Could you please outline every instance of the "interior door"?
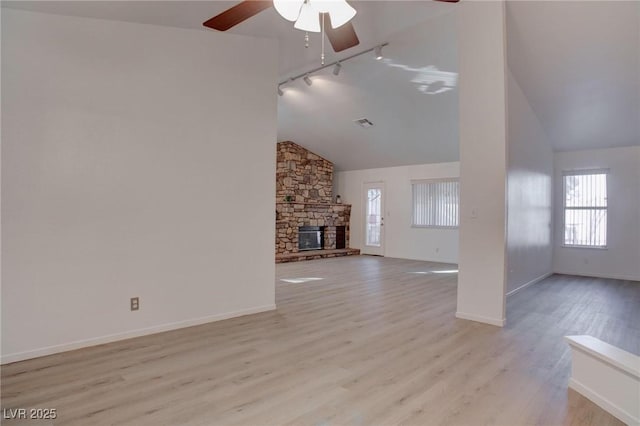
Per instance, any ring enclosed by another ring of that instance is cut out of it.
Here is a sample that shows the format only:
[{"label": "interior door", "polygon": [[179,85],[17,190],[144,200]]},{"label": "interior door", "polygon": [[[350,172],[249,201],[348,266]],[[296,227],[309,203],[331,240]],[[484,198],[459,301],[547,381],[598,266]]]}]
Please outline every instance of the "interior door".
[{"label": "interior door", "polygon": [[365,183],[363,187],[364,203],[364,240],[362,254],[377,255],[384,256],[384,182],[377,182],[375,183]]}]

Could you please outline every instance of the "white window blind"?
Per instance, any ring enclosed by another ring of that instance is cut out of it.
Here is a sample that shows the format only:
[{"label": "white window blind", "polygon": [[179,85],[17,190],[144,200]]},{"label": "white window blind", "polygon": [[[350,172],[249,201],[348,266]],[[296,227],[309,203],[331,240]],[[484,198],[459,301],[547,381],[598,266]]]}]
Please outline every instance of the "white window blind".
[{"label": "white window blind", "polygon": [[569,172],[563,173],[564,208],[564,245],[569,246],[604,248],[607,244],[607,215],[608,211],[607,188],[607,170],[593,171]]},{"label": "white window blind", "polygon": [[412,226],[417,227],[458,227],[459,207],[459,183],[458,179],[442,179],[440,180],[432,180],[412,181],[412,209],[413,213]]}]

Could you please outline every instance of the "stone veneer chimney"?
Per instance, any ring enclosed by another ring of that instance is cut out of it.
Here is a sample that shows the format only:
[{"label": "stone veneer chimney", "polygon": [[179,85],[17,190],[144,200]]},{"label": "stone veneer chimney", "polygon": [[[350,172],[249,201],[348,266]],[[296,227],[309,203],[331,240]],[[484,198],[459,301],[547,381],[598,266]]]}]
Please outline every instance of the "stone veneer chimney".
[{"label": "stone veneer chimney", "polygon": [[[299,252],[298,243],[298,232],[300,227],[307,226],[324,227],[324,250],[336,250],[336,238],[345,238],[344,247],[349,248],[349,225],[351,205],[333,203],[333,163],[290,141],[277,143],[276,194],[276,259],[280,261],[296,260],[295,254]],[[357,249],[347,254],[357,254]]]},{"label": "stone veneer chimney", "polygon": [[333,177],[333,163],[321,157],[290,141],[277,143],[276,193],[276,202],[286,201],[285,197],[290,196],[291,200],[300,203],[332,203]]}]

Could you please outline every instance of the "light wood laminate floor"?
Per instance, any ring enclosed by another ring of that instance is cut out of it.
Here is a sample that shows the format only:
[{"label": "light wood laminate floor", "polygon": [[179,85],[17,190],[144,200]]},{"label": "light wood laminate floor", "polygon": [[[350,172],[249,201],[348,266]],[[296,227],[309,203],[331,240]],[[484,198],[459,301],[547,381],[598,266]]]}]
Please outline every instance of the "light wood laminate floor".
[{"label": "light wood laminate floor", "polygon": [[[365,256],[357,256],[277,265],[277,311],[248,316],[2,366],[2,408],[34,407],[58,409],[56,422],[37,421],[29,424],[84,425],[281,425],[532,425],[618,425],[619,421],[567,388],[571,353],[561,337],[568,334],[590,334],[632,352],[640,354],[640,283],[556,275],[509,298],[507,327],[500,328],[455,318],[457,274],[409,273],[456,268],[449,265]],[[320,277],[324,279],[300,283],[285,283],[280,278]]]}]

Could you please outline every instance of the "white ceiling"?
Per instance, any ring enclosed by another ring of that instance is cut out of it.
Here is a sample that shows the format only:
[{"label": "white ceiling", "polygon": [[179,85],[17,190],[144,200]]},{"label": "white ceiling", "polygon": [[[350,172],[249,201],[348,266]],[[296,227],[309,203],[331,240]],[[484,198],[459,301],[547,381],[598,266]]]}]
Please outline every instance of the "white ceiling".
[{"label": "white ceiling", "polygon": [[[372,54],[366,54],[344,63],[339,76],[331,75],[331,68],[312,78],[314,84],[309,88],[300,79],[284,86],[284,95],[278,100],[279,140],[292,140],[333,161],[339,170],[347,170],[415,164],[458,161],[458,114],[457,63],[454,14],[447,14],[388,36],[389,45],[383,49],[384,59],[376,62]],[[373,127],[363,128],[355,124],[353,120],[366,118],[373,122]]]},{"label": "white ceiling", "polygon": [[[437,92],[456,78],[455,4],[425,1],[349,1],[359,11],[353,22],[362,44],[335,55],[327,44],[328,63],[387,41],[384,61],[376,61],[368,54],[346,62],[337,78],[329,69],[313,77],[314,83],[309,88],[300,80],[286,85],[284,96],[278,98],[279,140],[292,140],[331,160],[342,170],[458,160],[458,94],[455,86],[441,93],[424,93],[420,91]],[[567,150],[640,144],[640,1],[616,2],[564,1],[512,1],[507,8],[508,64],[557,150]],[[238,2],[232,1],[68,1],[6,2],[2,5],[41,12],[198,29],[211,32],[213,38],[226,36],[202,27],[202,22]],[[272,10],[267,10],[228,31],[237,35],[277,38],[279,42],[280,80],[319,66],[320,36],[312,33],[310,48],[304,48],[302,32],[295,30]],[[375,125],[367,129],[356,126],[352,120],[368,117]]]},{"label": "white ceiling", "polygon": [[[217,33],[202,26],[204,21],[239,3],[239,0],[160,1],[150,0],[134,1],[124,0],[102,1],[66,1],[46,0],[40,1],[2,0],[2,6],[38,12],[83,17],[195,29]],[[364,47],[372,47],[389,34],[413,25],[426,19],[452,10],[453,5],[429,1],[395,1],[349,1],[359,11],[353,22],[362,44],[337,55],[328,47],[329,61],[348,56]],[[311,45],[308,49],[304,47],[304,32],[294,29],[292,23],[281,18],[274,9],[270,8],[230,29],[228,33],[234,34],[278,39],[280,46],[280,74],[284,76],[308,65],[316,65],[320,56],[320,34],[311,33]]]},{"label": "white ceiling", "polygon": [[640,144],[640,1],[551,2],[519,1],[507,3],[508,64],[551,140],[556,150],[570,150],[635,145]]},{"label": "white ceiling", "polygon": [[[456,74],[455,32],[453,14],[456,4],[428,1],[349,1],[359,11],[353,22],[361,44],[335,55],[327,42],[327,63],[388,41],[390,45],[384,49],[385,61],[376,61],[369,54],[344,63],[341,74],[337,77],[330,74],[330,70],[313,77],[314,85],[309,88],[300,80],[288,85],[285,96],[278,98],[279,140],[292,140],[333,161],[338,169],[356,169],[433,162],[454,161],[458,159],[457,92],[454,85],[448,92],[436,94],[421,93],[418,89],[433,91],[443,90],[441,80],[455,79],[455,74],[439,74],[438,70]],[[202,27],[202,22],[237,3],[226,1],[61,1],[6,2],[2,5],[40,12],[198,29],[212,32],[212,37],[224,35]],[[311,34],[311,47],[304,48],[303,32],[296,30],[273,10],[269,9],[234,27],[229,33],[242,35],[277,38],[280,46],[280,81],[320,65],[320,34]],[[375,125],[367,130],[359,127],[352,121],[364,117],[370,119]],[[417,78],[425,79],[431,86],[410,81]]]}]

